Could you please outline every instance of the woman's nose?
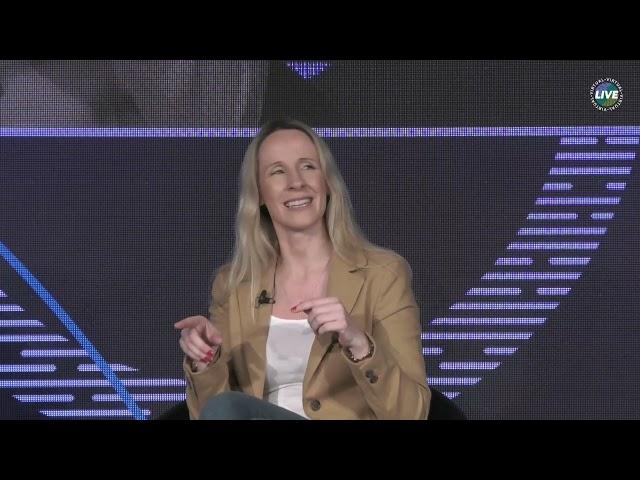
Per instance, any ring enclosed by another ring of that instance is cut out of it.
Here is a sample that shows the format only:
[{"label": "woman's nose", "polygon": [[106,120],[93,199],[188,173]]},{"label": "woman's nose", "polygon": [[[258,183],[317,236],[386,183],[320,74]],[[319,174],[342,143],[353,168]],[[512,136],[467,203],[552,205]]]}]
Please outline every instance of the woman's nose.
[{"label": "woman's nose", "polygon": [[296,171],[294,171],[290,174],[289,179],[289,188],[293,188],[296,187],[298,188],[305,184],[304,183],[303,179],[300,173]]}]

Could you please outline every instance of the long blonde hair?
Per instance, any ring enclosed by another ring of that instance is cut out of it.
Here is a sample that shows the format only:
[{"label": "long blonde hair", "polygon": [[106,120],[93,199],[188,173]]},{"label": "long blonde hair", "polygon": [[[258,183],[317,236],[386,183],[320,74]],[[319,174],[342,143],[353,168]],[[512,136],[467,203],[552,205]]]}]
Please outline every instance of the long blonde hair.
[{"label": "long blonde hair", "polygon": [[361,231],[354,219],[350,197],[345,183],[328,146],[309,126],[297,120],[288,119],[270,121],[261,128],[246,150],[241,168],[239,200],[235,226],[235,245],[231,262],[221,268],[229,268],[225,296],[244,281],[251,280],[251,293],[255,292],[254,284],[265,268],[277,259],[280,253],[278,239],[269,214],[265,206],[259,206],[260,198],[258,184],[258,152],[263,141],[271,134],[279,130],[294,129],[305,133],[313,142],[318,153],[320,165],[328,186],[328,199],[324,218],[328,234],[336,254],[346,260],[352,260],[357,250],[372,250],[390,252],[369,242]]}]

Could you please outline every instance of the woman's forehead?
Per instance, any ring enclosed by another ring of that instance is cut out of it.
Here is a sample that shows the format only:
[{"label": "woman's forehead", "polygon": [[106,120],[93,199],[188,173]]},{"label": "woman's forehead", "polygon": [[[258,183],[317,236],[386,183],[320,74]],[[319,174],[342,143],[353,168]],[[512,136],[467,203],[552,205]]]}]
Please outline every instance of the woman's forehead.
[{"label": "woman's forehead", "polygon": [[296,159],[300,157],[316,157],[316,149],[314,143],[304,132],[298,130],[291,129],[287,130],[279,130],[271,134],[265,138],[260,146],[258,157],[267,159],[276,156],[286,158],[280,158],[283,160],[290,158]]}]

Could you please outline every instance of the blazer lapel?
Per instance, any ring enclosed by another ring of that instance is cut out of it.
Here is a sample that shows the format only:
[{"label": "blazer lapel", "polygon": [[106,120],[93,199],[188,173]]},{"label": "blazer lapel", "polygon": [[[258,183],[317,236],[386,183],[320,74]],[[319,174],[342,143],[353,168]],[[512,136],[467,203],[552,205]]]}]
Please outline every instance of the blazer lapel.
[{"label": "blazer lapel", "polygon": [[257,304],[257,298],[264,289],[268,297],[272,297],[274,293],[274,282],[275,262],[263,271],[260,281],[256,283],[252,293],[250,280],[241,284],[239,292],[240,305],[239,305],[243,342],[242,347],[246,370],[249,374],[249,380],[253,394],[262,399],[264,392],[266,369],[266,347],[272,310],[272,304]]},{"label": "blazer lapel", "polygon": [[[347,262],[340,257],[334,252],[330,261],[327,291],[327,297],[335,297],[339,298],[345,308],[347,314],[351,314],[356,301],[364,283],[365,277],[361,270],[367,263],[366,258],[360,252],[356,257],[355,262]],[[304,385],[312,378],[329,348],[335,342],[333,333],[329,332],[316,337],[312,345],[308,363],[304,378]]]}]

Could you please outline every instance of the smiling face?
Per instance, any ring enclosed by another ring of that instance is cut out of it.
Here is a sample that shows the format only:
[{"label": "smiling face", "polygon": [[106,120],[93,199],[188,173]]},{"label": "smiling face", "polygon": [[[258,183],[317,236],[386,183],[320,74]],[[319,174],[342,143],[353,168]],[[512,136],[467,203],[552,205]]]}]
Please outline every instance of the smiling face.
[{"label": "smiling face", "polygon": [[320,164],[319,155],[312,140],[303,131],[292,129],[274,131],[262,143],[258,152],[258,180],[260,196],[260,203],[266,205],[276,230],[281,229],[299,231],[306,230],[322,222],[326,208],[327,184]]}]

